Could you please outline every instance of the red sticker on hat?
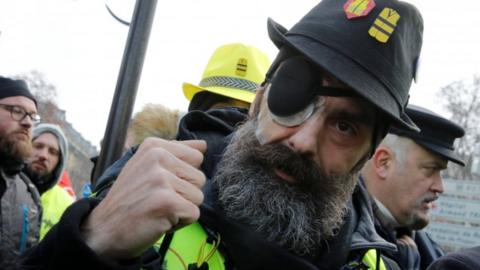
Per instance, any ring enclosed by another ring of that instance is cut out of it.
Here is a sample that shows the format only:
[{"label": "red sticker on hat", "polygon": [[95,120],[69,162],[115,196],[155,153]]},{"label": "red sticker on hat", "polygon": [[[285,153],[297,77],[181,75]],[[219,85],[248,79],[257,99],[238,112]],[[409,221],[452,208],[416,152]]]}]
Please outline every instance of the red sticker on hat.
[{"label": "red sticker on hat", "polygon": [[344,5],[344,10],[348,19],[353,19],[366,16],[375,7],[375,3],[374,0],[348,0]]}]

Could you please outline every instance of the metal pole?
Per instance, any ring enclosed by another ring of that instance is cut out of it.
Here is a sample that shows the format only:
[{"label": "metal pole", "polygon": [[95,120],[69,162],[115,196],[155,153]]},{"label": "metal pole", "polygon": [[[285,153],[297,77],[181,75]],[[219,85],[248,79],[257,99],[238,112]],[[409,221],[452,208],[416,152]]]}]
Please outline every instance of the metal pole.
[{"label": "metal pole", "polygon": [[105,132],[102,143],[100,155],[97,162],[92,181],[92,186],[95,186],[95,182],[108,166],[120,158],[126,137],[126,132],[132,113],[147,47],[151,28],[153,21],[157,0],[137,0],[135,6],[120,69],[118,77],[115,91]]}]

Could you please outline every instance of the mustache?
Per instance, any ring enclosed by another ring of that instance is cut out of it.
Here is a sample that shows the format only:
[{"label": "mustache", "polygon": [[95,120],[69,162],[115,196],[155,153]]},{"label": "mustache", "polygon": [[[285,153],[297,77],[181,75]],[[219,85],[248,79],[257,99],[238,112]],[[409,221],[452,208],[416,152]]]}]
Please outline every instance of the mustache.
[{"label": "mustache", "polygon": [[30,135],[29,128],[24,128],[20,127],[20,128],[12,132],[14,134],[18,133],[20,134],[24,134],[30,137]]},{"label": "mustache", "polygon": [[421,199],[421,202],[424,203],[429,203],[437,200],[440,197],[437,195],[427,195]]},{"label": "mustache", "polygon": [[320,167],[316,164],[311,156],[297,153],[288,147],[280,143],[265,145],[261,146],[259,143],[255,143],[255,147],[251,148],[251,153],[250,157],[252,161],[257,163],[270,170],[273,176],[273,169],[279,169],[296,179],[301,187],[309,187],[313,185],[316,179],[324,175]]},{"label": "mustache", "polygon": [[439,196],[438,195],[433,193],[428,193],[430,194],[426,194],[417,199],[415,206],[420,206],[424,203],[429,203],[438,200]]},{"label": "mustache", "polygon": [[44,160],[36,159],[38,160],[34,160],[30,163],[35,164],[42,165],[43,167],[47,167],[47,162]]}]

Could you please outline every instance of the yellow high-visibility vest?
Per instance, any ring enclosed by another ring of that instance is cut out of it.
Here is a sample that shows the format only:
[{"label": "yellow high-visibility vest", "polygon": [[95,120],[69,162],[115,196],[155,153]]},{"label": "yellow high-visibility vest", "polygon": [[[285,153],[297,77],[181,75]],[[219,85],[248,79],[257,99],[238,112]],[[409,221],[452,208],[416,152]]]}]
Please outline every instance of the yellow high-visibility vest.
[{"label": "yellow high-visibility vest", "polygon": [[[208,270],[225,270],[225,260],[222,254],[218,251],[218,246],[221,239],[219,236],[208,244],[208,235],[200,224],[196,222],[176,231],[175,232],[167,251],[163,263],[166,270],[188,270],[190,264],[195,264],[199,270],[203,263],[208,263]],[[361,261],[363,266],[373,270],[386,270],[386,267],[382,259],[378,262],[379,268],[376,269],[378,252],[376,249],[369,249],[363,256]],[[164,236],[155,244],[155,248],[158,250],[163,242]]]},{"label": "yellow high-visibility vest", "polygon": [[58,185],[55,185],[41,195],[41,200],[43,212],[42,217],[40,232],[40,241],[47,233],[60,219],[65,209],[69,207],[74,201],[73,197],[66,191]]}]

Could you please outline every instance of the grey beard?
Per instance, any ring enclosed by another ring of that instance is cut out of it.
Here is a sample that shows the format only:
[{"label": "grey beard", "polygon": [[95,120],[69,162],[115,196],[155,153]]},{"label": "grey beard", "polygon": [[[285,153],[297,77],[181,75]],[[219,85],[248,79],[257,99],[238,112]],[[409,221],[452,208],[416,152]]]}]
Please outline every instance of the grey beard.
[{"label": "grey beard", "polygon": [[427,217],[423,217],[425,216],[419,214],[418,209],[421,208],[421,204],[425,202],[429,202],[434,201],[438,199],[438,195],[432,194],[429,193],[424,195],[420,198],[417,201],[411,211],[406,221],[404,226],[410,229],[411,230],[420,230],[424,228],[429,224],[430,218],[428,214],[427,213]]},{"label": "grey beard", "polygon": [[[228,218],[241,222],[264,237],[270,242],[274,242],[294,253],[302,256],[314,254],[322,241],[330,238],[335,235],[343,221],[347,208],[347,203],[350,198],[356,184],[358,170],[363,162],[359,162],[352,171],[341,175],[329,175],[313,161],[311,157],[293,152],[289,147],[279,144],[260,145],[254,134],[256,127],[255,119],[246,123],[238,130],[227,149],[214,177],[213,182],[218,191],[220,205]],[[276,175],[272,169],[280,169],[299,180],[298,185],[290,185]]]}]

